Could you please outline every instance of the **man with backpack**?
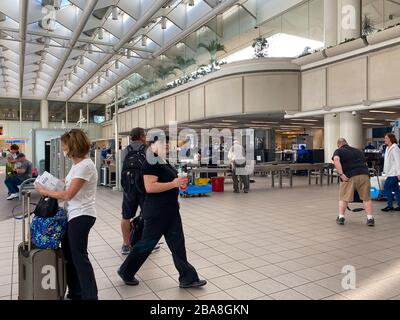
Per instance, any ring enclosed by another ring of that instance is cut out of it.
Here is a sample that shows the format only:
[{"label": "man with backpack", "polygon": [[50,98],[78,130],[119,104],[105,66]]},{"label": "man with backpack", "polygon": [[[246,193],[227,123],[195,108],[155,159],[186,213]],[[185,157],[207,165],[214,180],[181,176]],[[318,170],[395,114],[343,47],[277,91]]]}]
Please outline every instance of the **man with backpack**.
[{"label": "man with backpack", "polygon": [[[145,198],[145,194],[142,171],[142,166],[146,159],[146,134],[143,128],[133,128],[130,133],[131,141],[129,146],[123,150],[122,159],[121,183],[123,190],[122,214],[121,227],[123,238],[123,243],[121,253],[125,255],[129,254],[131,247],[131,231],[132,233],[131,221],[136,215],[138,207],[142,210],[142,206]],[[134,224],[141,220],[140,217],[133,220]],[[136,226],[139,228],[142,226],[138,225]]]}]

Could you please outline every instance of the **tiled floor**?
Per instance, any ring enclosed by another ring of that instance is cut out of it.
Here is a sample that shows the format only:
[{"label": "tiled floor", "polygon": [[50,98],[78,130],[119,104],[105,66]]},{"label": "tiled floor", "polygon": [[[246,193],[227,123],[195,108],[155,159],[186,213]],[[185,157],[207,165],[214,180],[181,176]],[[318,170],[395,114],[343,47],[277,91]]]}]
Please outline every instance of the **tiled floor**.
[{"label": "tiled floor", "polygon": [[[361,213],[348,213],[346,226],[336,226],[338,186],[308,186],[305,178],[296,177],[294,189],[271,189],[269,180],[258,177],[249,194],[232,194],[232,185],[226,184],[226,192],[202,198],[181,199],[182,213],[189,259],[201,276],[208,280],[208,285],[200,289],[178,289],[177,275],[167,245],[163,244],[161,250],[152,254],[138,274],[140,285],[136,287],[126,287],[115,273],[123,258],[119,253],[121,243],[120,226],[120,216],[121,194],[103,188],[99,188],[97,205],[98,219],[90,236],[90,257],[96,273],[100,299],[301,299],[400,299],[400,217],[398,213],[376,214],[376,227],[368,228],[365,224],[365,216]],[[14,221],[9,213],[10,204],[3,201],[0,207],[0,299],[17,299],[17,258],[15,250],[21,238],[20,221]],[[342,269],[346,264],[356,267],[356,290],[345,290],[342,286]],[[375,213],[379,212],[384,203],[375,203]]]}]

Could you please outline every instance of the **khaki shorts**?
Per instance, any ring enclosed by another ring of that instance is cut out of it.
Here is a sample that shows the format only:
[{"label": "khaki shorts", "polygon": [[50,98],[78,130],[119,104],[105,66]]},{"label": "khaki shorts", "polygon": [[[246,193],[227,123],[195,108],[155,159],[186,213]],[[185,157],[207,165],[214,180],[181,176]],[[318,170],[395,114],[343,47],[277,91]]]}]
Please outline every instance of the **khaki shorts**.
[{"label": "khaki shorts", "polygon": [[357,191],[359,195],[361,200],[366,201],[370,201],[370,180],[369,176],[365,175],[358,175],[350,178],[348,182],[340,182],[340,193],[339,197],[341,201],[352,202],[354,197],[354,192]]}]

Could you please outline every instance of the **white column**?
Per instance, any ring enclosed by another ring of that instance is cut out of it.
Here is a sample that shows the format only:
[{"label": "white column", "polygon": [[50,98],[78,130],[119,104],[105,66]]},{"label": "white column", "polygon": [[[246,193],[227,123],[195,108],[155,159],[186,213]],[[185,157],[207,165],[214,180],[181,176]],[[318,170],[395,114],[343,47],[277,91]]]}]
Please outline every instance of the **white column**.
[{"label": "white column", "polygon": [[362,12],[362,0],[341,0],[340,15],[339,23],[340,33],[340,37],[341,43],[347,39],[358,38],[361,36]]},{"label": "white column", "polygon": [[43,129],[47,129],[49,125],[49,112],[48,101],[46,100],[41,100],[40,103],[40,118],[41,128]]},{"label": "white column", "polygon": [[324,37],[325,47],[334,46],[338,44],[338,0],[324,0]]},{"label": "white column", "polygon": [[354,115],[350,112],[342,112],[340,115],[340,137],[346,139],[349,145],[355,148],[361,149],[364,147],[363,142],[363,131],[361,118],[359,113]]},{"label": "white column", "polygon": [[334,152],[337,148],[337,141],[340,137],[340,119],[339,115],[335,116],[334,114],[326,114],[324,117],[324,147],[325,159],[325,163],[331,163],[331,159]]}]

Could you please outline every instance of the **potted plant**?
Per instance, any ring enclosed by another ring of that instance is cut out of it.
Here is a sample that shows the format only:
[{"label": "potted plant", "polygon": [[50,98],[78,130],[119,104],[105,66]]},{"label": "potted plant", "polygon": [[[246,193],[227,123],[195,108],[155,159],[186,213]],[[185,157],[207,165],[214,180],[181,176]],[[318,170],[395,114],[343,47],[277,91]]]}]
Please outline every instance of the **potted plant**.
[{"label": "potted plant", "polygon": [[252,46],[254,48],[255,54],[255,58],[263,58],[268,57],[268,52],[269,44],[267,39],[263,37],[260,37],[256,38]]},{"label": "potted plant", "polygon": [[383,30],[378,30],[377,32],[367,35],[367,39],[368,43],[372,45],[378,43],[394,39],[400,37],[400,24],[395,24],[397,25],[392,25]]},{"label": "potted plant", "polygon": [[345,39],[345,41],[336,46],[329,48],[328,47],[325,51],[326,57],[330,57],[342,54],[359,49],[364,48],[367,44],[367,43],[364,36],[356,39],[355,38]]},{"label": "potted plant", "polygon": [[305,47],[305,48],[302,54],[297,57],[299,58],[294,59],[293,62],[300,65],[303,65],[315,62],[322,60],[326,58],[325,51],[326,50],[315,50],[314,52],[310,52],[310,47]]},{"label": "potted plant", "polygon": [[198,48],[203,48],[207,50],[209,52],[210,56],[210,62],[212,70],[213,71],[214,71],[217,65],[217,53],[222,51],[226,52],[225,47],[224,45],[220,43],[218,39],[214,40],[212,40],[208,45],[204,43],[200,43],[198,46]]},{"label": "potted plant", "polygon": [[181,56],[177,56],[176,58],[175,56],[175,62],[176,68],[182,71],[184,75],[185,77],[186,75],[186,70],[191,66],[196,64],[196,60],[193,58],[189,58],[187,59]]}]

